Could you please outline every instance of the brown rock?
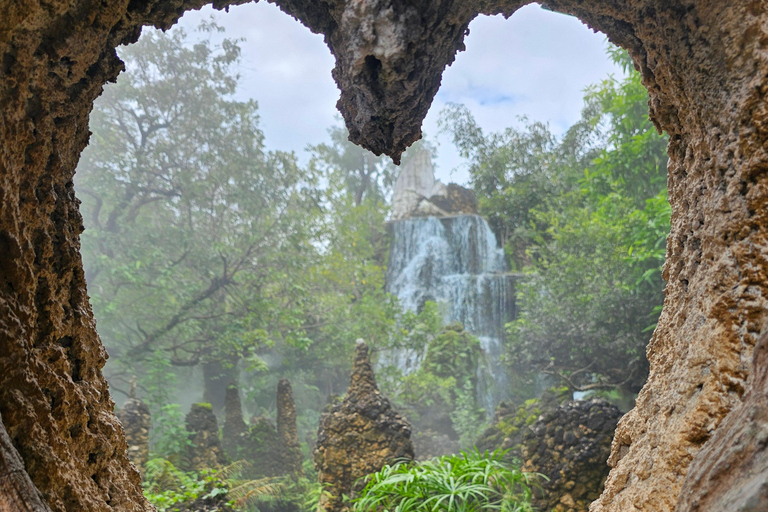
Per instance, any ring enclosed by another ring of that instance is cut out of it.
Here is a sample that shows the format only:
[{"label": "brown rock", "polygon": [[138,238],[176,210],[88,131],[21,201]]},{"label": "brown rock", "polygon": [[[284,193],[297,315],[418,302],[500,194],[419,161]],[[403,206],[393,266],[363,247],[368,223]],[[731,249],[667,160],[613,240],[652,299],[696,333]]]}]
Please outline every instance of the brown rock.
[{"label": "brown rock", "polygon": [[363,482],[356,484],[361,478],[380,469],[386,464],[399,459],[414,459],[414,451],[410,440],[411,428],[407,421],[393,410],[388,399],[382,396],[377,387],[365,344],[358,340],[350,385],[343,401],[334,405],[320,420],[317,444],[314,454],[315,464],[320,482],[328,487],[329,495],[322,495],[319,510],[331,512],[346,511],[347,507],[343,502],[343,495],[353,496]]},{"label": "brown rock", "polygon": [[227,387],[225,401],[225,418],[222,430],[222,446],[229,459],[235,461],[240,460],[241,458],[238,448],[243,436],[248,428],[243,418],[242,407],[238,387],[232,384]]},{"label": "brown rock", "polygon": [[129,398],[124,404],[123,408],[117,412],[123,427],[128,448],[128,456],[130,460],[143,476],[146,463],[149,458],[149,433],[151,426],[151,420],[149,407],[140,399],[133,398]]},{"label": "brown rock", "polygon": [[280,379],[277,388],[277,433],[280,440],[280,457],[284,473],[293,474],[300,474],[302,471],[302,458],[301,449],[298,437],[296,418],[296,412],[292,389],[290,382],[286,379]]},{"label": "brown rock", "polygon": [[190,412],[186,415],[186,428],[189,433],[190,446],[188,445],[185,454],[183,468],[188,471],[192,470],[197,471],[209,468],[215,468],[225,465],[227,461],[219,439],[218,424],[210,404],[204,403],[192,404]]},{"label": "brown rock", "polygon": [[[768,148],[768,63],[765,56],[768,4],[755,0],[547,0],[548,8],[574,15],[630,52],[650,93],[651,120],[670,134],[669,196],[673,211],[664,276],[668,283],[664,310],[647,351],[651,373],[635,407],[619,424],[610,462],[613,468],[604,492],[592,511],[673,511],[691,461],[745,394],[755,341],[768,315]],[[32,480],[53,510],[151,510],[141,494],[138,474],[130,466],[121,429],[101,370],[106,357],[95,330],[79,254],[79,235],[83,228],[71,182],[78,156],[88,141],[88,114],[104,83],[115,79],[122,66],[113,48],[136,41],[144,24],[168,29],[187,10],[202,7],[204,0],[153,0],[130,2],[16,0],[0,5],[0,278],[0,413],[10,438]],[[424,3],[401,0],[275,0],[278,5],[325,39],[337,59],[333,75],[342,92],[339,104],[353,140],[398,159],[403,149],[420,136],[420,125],[439,86],[441,72],[461,48],[469,23],[478,13],[511,15],[528,0],[436,0]],[[739,420],[758,430],[765,426],[762,417],[739,416]],[[221,9],[241,1],[216,0],[214,7]]]},{"label": "brown rock", "polygon": [[540,510],[551,510],[561,504],[568,510],[586,512],[591,501],[590,496],[599,496],[610,468],[606,462],[610,453],[611,441],[621,414],[617,407],[602,399],[568,401],[558,407],[546,409],[534,424],[522,429],[521,456],[525,462],[523,470],[545,475],[549,480],[540,481],[541,492],[534,492],[534,505]]}]

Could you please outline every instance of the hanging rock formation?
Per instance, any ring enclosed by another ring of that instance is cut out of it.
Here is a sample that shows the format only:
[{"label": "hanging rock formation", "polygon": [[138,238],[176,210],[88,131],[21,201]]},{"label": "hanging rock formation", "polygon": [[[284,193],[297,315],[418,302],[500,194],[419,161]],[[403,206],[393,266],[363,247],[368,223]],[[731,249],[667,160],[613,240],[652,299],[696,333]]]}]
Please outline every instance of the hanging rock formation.
[{"label": "hanging rock formation", "polygon": [[241,459],[239,451],[239,447],[248,428],[243,418],[242,406],[239,394],[239,390],[236,385],[232,384],[227,387],[225,401],[225,418],[222,430],[222,448],[231,461],[236,461]]},{"label": "hanging rock formation", "polygon": [[298,434],[296,419],[297,418],[292,388],[289,380],[283,378],[278,382],[277,391],[277,432],[280,442],[280,447],[282,466],[284,473],[291,474],[300,474],[302,471],[302,457]]},{"label": "hanging rock formation", "polygon": [[227,460],[220,443],[217,419],[212,410],[212,405],[205,403],[192,404],[190,412],[186,415],[186,429],[189,434],[190,445],[187,446],[184,461],[184,469],[190,471],[197,471],[208,468],[215,468],[226,464]]},{"label": "hanging rock formation", "polygon": [[522,438],[522,457],[525,471],[543,474],[549,479],[539,482],[543,491],[535,494],[534,505],[540,510],[556,512],[586,512],[590,503],[600,495],[610,468],[607,464],[612,439],[621,414],[617,407],[602,399],[570,401],[542,414],[533,425],[525,429]]},{"label": "hanging rock formation", "polygon": [[[650,116],[658,128],[669,132],[669,199],[672,206],[672,230],[667,242],[666,303],[647,351],[651,374],[633,409],[620,421],[609,462],[613,468],[605,490],[592,512],[673,511],[691,463],[733,410],[741,411],[729,428],[759,431],[766,425],[756,401],[744,402],[755,343],[768,316],[768,62],[768,3],[756,0],[546,0],[548,8],[575,16],[629,51],[650,94]],[[71,180],[80,154],[88,141],[88,115],[104,84],[115,79],[122,67],[114,48],[136,41],[144,25],[168,28],[186,11],[206,5],[206,0],[149,0],[137,2],[105,2],[94,0],[17,0],[1,4],[0,29],[0,413],[5,429],[29,476],[53,511],[151,510],[141,492],[139,477],[127,459],[125,441],[101,370],[107,358],[96,333],[79,252],[79,234],[84,230]],[[420,126],[439,87],[442,72],[463,46],[469,23],[478,13],[510,16],[528,0],[274,0],[281,8],[323,37],[337,59],[333,75],[342,93],[338,104],[354,142],[398,160],[403,150],[421,135]],[[215,0],[212,5],[221,10],[242,0]],[[685,491],[696,494],[705,480],[695,480]],[[751,477],[768,481],[768,470],[761,469]]]},{"label": "hanging rock formation", "polygon": [[355,484],[361,478],[380,469],[386,464],[399,459],[414,459],[414,451],[410,440],[411,428],[407,421],[392,409],[390,402],[378,390],[368,354],[368,347],[358,339],[350,385],[342,402],[336,404],[321,417],[315,454],[315,464],[321,484],[327,485],[330,496],[322,495],[319,510],[330,512],[346,511],[347,507],[343,503],[343,495],[353,495],[358,488]]},{"label": "hanging rock formation", "polygon": [[141,474],[144,475],[145,465],[149,458],[149,433],[151,426],[151,420],[149,407],[141,399],[133,398],[129,398],[124,404],[122,409],[118,411],[118,417],[122,423],[128,448],[128,457]]}]

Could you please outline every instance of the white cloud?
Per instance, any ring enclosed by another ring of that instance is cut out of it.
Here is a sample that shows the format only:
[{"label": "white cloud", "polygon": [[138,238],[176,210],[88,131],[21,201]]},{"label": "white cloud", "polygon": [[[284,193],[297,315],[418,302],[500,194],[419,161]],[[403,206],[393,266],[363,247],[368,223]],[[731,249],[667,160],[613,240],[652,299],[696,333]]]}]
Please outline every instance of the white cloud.
[{"label": "white cloud", "polygon": [[[517,116],[548,122],[555,134],[561,134],[579,118],[584,88],[620,70],[607,59],[605,49],[607,44],[603,35],[594,33],[575,18],[546,11],[534,4],[521,9],[508,20],[498,17],[479,17],[470,24],[470,34],[465,41],[467,48],[445,72],[440,90],[424,124],[425,134],[439,142],[438,175],[444,181],[466,182],[468,176],[447,135],[438,136],[437,121],[441,109],[449,102],[465,103],[485,131],[495,131],[518,125]],[[270,148],[296,151],[302,160],[307,160],[306,146],[327,140],[327,128],[337,122],[336,103],[339,93],[330,74],[334,61],[321,36],[314,34],[270,3],[261,2],[231,8],[229,14],[215,13],[218,23],[226,28],[226,37],[244,37],[241,97],[257,99],[267,144]],[[184,15],[180,24],[191,33],[202,18],[206,19],[216,11],[207,8]],[[459,171],[450,176],[450,171],[458,167]]]}]

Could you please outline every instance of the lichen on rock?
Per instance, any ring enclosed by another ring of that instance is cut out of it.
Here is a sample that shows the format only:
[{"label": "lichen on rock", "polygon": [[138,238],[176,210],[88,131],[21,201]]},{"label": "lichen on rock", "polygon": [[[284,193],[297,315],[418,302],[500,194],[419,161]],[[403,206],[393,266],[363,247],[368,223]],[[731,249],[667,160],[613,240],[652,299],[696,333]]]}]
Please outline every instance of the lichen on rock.
[{"label": "lichen on rock", "polygon": [[349,388],[342,402],[334,405],[321,417],[314,459],[320,482],[325,485],[328,492],[321,499],[319,511],[338,512],[348,510],[342,496],[352,496],[362,485],[360,479],[381,469],[385,464],[400,460],[413,460],[414,451],[411,441],[411,428],[407,421],[393,409],[388,399],[381,394],[376,384],[373,370],[369,359],[368,348],[362,340],[358,340]]}]

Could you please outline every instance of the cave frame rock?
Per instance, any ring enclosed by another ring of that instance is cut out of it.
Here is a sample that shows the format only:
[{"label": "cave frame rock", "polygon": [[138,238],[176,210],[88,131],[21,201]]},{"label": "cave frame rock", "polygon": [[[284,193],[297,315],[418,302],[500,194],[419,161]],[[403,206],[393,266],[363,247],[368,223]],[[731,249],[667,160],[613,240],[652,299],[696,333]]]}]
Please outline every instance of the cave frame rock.
[{"label": "cave frame rock", "polygon": [[[689,465],[731,410],[741,405],[751,367],[753,347],[767,317],[768,280],[768,2],[757,0],[546,0],[550,9],[574,15],[630,52],[650,94],[651,120],[669,134],[669,196],[673,211],[664,276],[668,283],[664,310],[647,351],[651,373],[634,409],[621,420],[612,449],[612,470],[603,494],[591,511],[673,511]],[[151,510],[140,493],[139,477],[127,461],[125,441],[101,370],[106,360],[89,305],[78,247],[83,226],[71,180],[80,154],[89,139],[88,119],[95,97],[123,69],[114,47],[136,41],[144,25],[168,29],[186,10],[200,8],[206,0],[49,0],[0,0],[0,355],[0,412],[3,424],[32,481],[52,511]],[[527,0],[274,0],[281,8],[324,37],[337,59],[333,75],[343,94],[338,104],[354,142],[398,160],[401,152],[420,136],[420,125],[440,84],[441,73],[460,49],[470,21],[479,14],[511,16]],[[213,6],[220,10],[244,0],[213,0]],[[743,423],[728,428],[749,428],[755,417],[743,413]],[[695,502],[696,484],[685,487],[690,502]]]}]

